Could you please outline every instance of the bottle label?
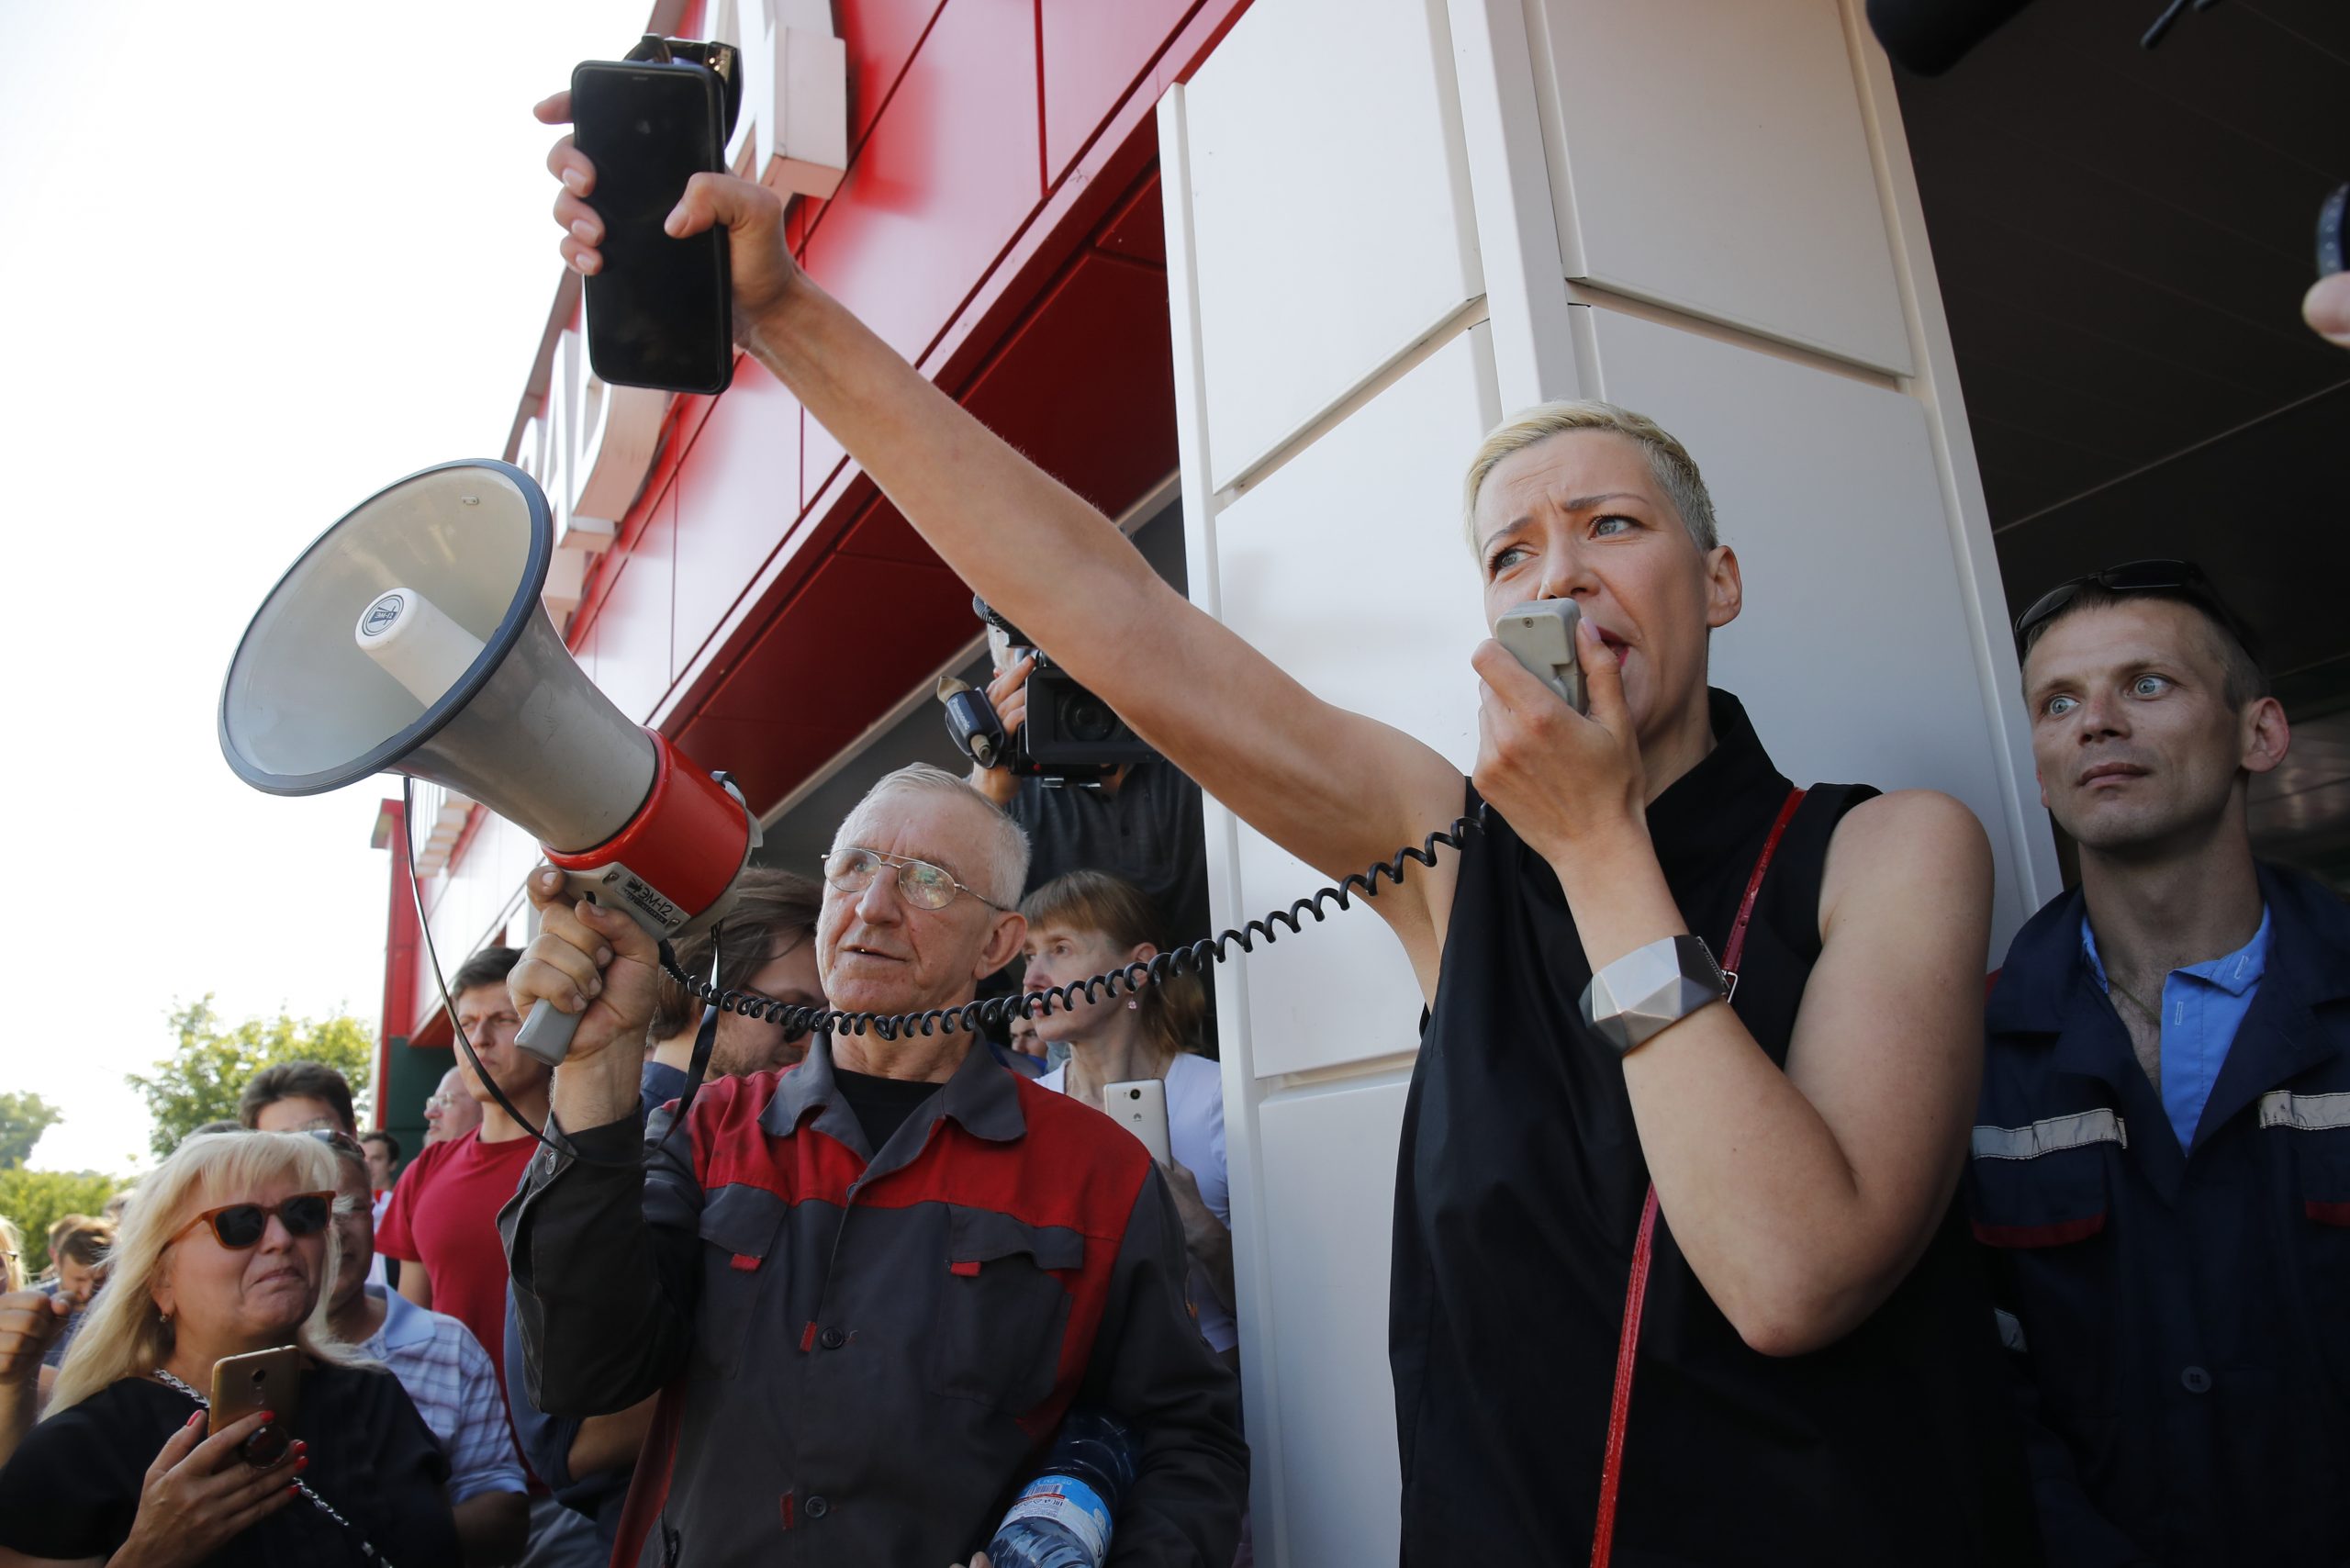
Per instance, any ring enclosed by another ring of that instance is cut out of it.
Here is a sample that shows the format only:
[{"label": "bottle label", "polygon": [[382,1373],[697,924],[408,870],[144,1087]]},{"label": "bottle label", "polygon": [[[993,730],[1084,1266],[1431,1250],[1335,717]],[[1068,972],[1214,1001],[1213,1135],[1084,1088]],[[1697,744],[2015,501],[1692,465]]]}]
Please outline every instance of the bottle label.
[{"label": "bottle label", "polygon": [[1008,1511],[999,1535],[1025,1521],[1056,1523],[1069,1530],[1085,1549],[1091,1562],[1102,1562],[1112,1533],[1111,1510],[1102,1498],[1081,1481],[1064,1475],[1046,1475],[1031,1482]]}]

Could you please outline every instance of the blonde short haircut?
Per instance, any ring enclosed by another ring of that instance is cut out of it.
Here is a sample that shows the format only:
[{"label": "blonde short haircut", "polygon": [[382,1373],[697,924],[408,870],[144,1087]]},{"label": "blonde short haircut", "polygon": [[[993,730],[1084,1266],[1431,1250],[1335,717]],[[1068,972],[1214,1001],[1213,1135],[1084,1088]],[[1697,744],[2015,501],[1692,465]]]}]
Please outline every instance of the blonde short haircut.
[{"label": "blonde short haircut", "polygon": [[[164,1322],[151,1294],[169,1248],[191,1219],[211,1206],[241,1201],[264,1182],[291,1180],[297,1191],[334,1192],[339,1185],[336,1156],[327,1144],[305,1132],[236,1131],[190,1137],[140,1186],[140,1199],[127,1212],[109,1258],[108,1283],[89,1306],[87,1320],[67,1352],[45,1416],[53,1416],[125,1378],[141,1376],[169,1359],[173,1329]],[[356,1351],[332,1337],[327,1313],[339,1254],[336,1229],[329,1225],[316,1304],[296,1336],[297,1344],[322,1361],[348,1365],[363,1361]]]},{"label": "blonde short haircut", "polygon": [[1711,552],[1719,543],[1711,498],[1695,460],[1678,440],[1648,417],[1597,400],[1561,400],[1539,405],[1514,415],[1484,437],[1472,460],[1464,480],[1463,515],[1466,539],[1473,553],[1477,548],[1475,512],[1481,489],[1494,468],[1508,457],[1557,435],[1582,431],[1597,431],[1616,433],[1639,445],[1655,483],[1667,496],[1701,554]]},{"label": "blonde short haircut", "polygon": [[980,860],[979,866],[947,868],[960,876],[971,879],[985,899],[1008,911],[1016,907],[1024,885],[1031,854],[1027,834],[1018,823],[961,777],[925,763],[915,763],[893,771],[878,780],[842,822],[831,847],[835,851],[849,846],[868,808],[887,797],[906,794],[943,796],[964,801],[981,815],[984,837],[977,846]]}]

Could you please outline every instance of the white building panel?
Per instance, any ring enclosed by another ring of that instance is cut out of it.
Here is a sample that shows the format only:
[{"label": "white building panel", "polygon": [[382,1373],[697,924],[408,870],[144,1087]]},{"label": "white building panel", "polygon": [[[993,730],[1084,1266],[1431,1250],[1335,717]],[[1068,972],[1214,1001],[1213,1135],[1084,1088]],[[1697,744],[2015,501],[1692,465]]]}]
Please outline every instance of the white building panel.
[{"label": "white building panel", "polygon": [[1442,0],[1270,0],[1251,7],[1187,86],[1190,194],[1198,259],[1197,289],[1214,486],[1221,490],[1482,291]]},{"label": "white building panel", "polygon": [[1570,276],[1900,375],[1912,369],[1908,341],[1842,20],[1835,0],[1538,0],[1538,88],[1546,102],[1561,241]]},{"label": "white building panel", "polygon": [[1991,961],[2031,912],[2019,876],[1993,731],[2001,719],[1979,678],[1956,554],[1922,405],[1900,393],[1689,331],[1596,308],[1591,316],[1605,397],[1657,418],[1697,456],[1713,497],[1723,542],[1737,548],[1747,595],[1743,615],[1713,642],[1713,680],[1741,697],[1776,763],[1798,783],[1825,780],[1940,789],[1964,801],[1986,825],[1998,866]]},{"label": "white building panel", "polygon": [[[1477,442],[1494,420],[1492,364],[1483,327],[1459,335],[1221,512],[1214,522],[1223,619],[1278,665],[1328,700],[1382,720],[1438,748],[1467,772],[1476,756],[1476,681],[1468,656],[1485,633],[1476,567],[1460,527],[1460,476]],[[1401,948],[1376,915],[1358,906],[1249,957],[1250,1061],[1260,1078],[1413,1049],[1421,1002]],[[1239,831],[1239,913],[1253,916],[1325,885],[1328,879],[1244,826]]]},{"label": "white building panel", "polygon": [[[1273,1391],[1272,1454],[1259,1457],[1289,1477],[1280,1529],[1286,1549],[1268,1558],[1268,1518],[1259,1513],[1259,1560],[1302,1565],[1393,1563],[1399,1550],[1399,1464],[1386,1334],[1395,1157],[1407,1085],[1397,1079],[1357,1081],[1282,1096],[1259,1106],[1270,1324],[1257,1326],[1246,1353],[1270,1359],[1252,1386]],[[1264,1443],[1264,1424],[1250,1420],[1252,1444]]]}]

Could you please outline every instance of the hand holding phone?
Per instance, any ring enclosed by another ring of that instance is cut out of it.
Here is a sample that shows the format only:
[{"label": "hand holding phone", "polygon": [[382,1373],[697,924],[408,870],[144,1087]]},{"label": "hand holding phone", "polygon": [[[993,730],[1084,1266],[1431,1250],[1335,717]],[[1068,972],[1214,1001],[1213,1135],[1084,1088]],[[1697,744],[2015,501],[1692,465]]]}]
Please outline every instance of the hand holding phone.
[{"label": "hand holding phone", "polygon": [[218,1433],[251,1414],[270,1411],[274,1417],[245,1440],[239,1450],[247,1464],[266,1469],[282,1462],[292,1450],[291,1429],[301,1402],[302,1350],[292,1345],[220,1359],[214,1366],[208,1432]]},{"label": "hand holding phone", "polygon": [[647,62],[585,62],[574,70],[570,97],[576,147],[595,164],[592,204],[602,225],[600,265],[585,281],[589,362],[607,383],[715,395],[729,386],[733,367],[731,263],[727,234],[715,227],[683,240],[669,235],[663,225],[695,174],[723,170],[723,88],[715,74],[699,65]]},{"label": "hand holding phone", "polygon": [[1574,646],[1580,616],[1579,607],[1572,599],[1550,599],[1526,602],[1504,611],[1494,627],[1494,639],[1527,669],[1539,678],[1579,713],[1588,713],[1588,697]]}]

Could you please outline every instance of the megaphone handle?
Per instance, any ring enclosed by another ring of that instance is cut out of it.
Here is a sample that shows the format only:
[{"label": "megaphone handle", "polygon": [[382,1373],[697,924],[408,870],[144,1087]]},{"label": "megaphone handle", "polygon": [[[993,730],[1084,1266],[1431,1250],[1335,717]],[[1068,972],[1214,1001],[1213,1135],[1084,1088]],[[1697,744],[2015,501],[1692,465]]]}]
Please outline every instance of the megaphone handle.
[{"label": "megaphone handle", "polygon": [[560,1066],[565,1058],[582,1014],[565,1014],[554,1008],[550,1001],[542,1000],[535,1002],[516,1036],[516,1044],[522,1050],[553,1067]]}]

